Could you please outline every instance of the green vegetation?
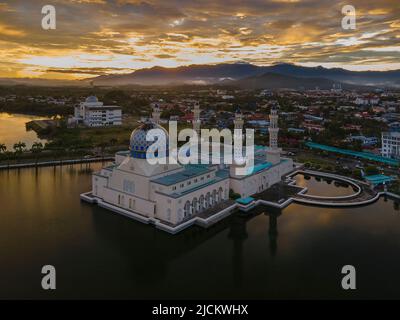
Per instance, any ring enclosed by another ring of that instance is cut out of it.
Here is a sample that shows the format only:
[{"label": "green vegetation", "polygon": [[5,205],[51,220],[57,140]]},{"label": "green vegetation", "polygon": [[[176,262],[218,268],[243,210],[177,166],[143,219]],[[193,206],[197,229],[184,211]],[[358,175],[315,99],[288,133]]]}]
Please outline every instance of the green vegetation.
[{"label": "green vegetation", "polygon": [[229,198],[235,200],[240,198],[241,196],[240,194],[236,193],[231,189],[229,191]]},{"label": "green vegetation", "polygon": [[377,167],[375,166],[367,166],[365,169],[365,173],[368,175],[374,175],[379,174],[379,171]]}]

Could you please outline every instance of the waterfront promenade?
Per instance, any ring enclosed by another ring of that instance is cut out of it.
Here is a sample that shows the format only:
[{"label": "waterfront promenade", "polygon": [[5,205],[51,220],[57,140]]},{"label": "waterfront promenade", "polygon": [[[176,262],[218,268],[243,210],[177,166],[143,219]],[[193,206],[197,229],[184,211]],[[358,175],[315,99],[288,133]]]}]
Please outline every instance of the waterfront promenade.
[{"label": "waterfront promenade", "polygon": [[114,157],[112,156],[107,156],[103,157],[93,157],[89,158],[69,159],[51,160],[47,161],[31,162],[12,164],[6,164],[0,165],[0,170],[5,170],[25,168],[55,166],[71,164],[90,163],[95,162],[114,161]]}]

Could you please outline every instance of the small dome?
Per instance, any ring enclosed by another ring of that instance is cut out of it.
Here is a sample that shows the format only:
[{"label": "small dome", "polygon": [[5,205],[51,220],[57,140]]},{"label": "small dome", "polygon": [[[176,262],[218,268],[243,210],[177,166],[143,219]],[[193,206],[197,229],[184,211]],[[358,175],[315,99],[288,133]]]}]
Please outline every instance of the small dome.
[{"label": "small dome", "polygon": [[89,103],[96,103],[98,102],[98,98],[95,96],[90,96],[86,98],[86,102]]},{"label": "small dome", "polygon": [[[131,157],[145,159],[146,157],[146,153],[150,146],[154,144],[157,138],[153,141],[147,141],[146,138],[148,132],[152,129],[160,129],[165,132],[166,144],[167,149],[166,153],[168,156],[168,132],[162,127],[152,122],[148,121],[137,128],[132,132],[130,139],[130,153]],[[155,149],[155,154],[157,157],[157,152]],[[160,151],[159,147],[158,151]]]}]

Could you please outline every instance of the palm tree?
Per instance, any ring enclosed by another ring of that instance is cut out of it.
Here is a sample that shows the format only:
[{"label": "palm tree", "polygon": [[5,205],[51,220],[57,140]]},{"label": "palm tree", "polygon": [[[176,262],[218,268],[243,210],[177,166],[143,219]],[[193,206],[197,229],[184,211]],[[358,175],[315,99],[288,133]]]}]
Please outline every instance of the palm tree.
[{"label": "palm tree", "polygon": [[38,159],[38,155],[41,151],[42,153],[43,148],[43,144],[40,142],[34,142],[31,148],[31,152],[35,154],[36,155],[35,158],[36,164],[37,166]]},{"label": "palm tree", "polygon": [[16,156],[23,153],[23,152],[26,148],[26,144],[25,143],[20,141],[20,142],[14,144],[13,147]]},{"label": "palm tree", "polygon": [[6,154],[6,152],[7,148],[5,144],[1,143],[0,144],[0,154]]},{"label": "palm tree", "polygon": [[13,147],[14,151],[17,153],[21,153],[26,149],[26,145],[25,143],[20,141],[20,142],[14,144]]}]

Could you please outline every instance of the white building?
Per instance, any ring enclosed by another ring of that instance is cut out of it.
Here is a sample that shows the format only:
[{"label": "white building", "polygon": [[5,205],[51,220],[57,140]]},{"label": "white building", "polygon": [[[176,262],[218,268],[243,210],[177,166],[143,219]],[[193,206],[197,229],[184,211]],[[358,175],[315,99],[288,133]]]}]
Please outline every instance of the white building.
[{"label": "white building", "polygon": [[382,147],[381,152],[382,156],[387,157],[400,159],[400,132],[382,132]]},{"label": "white building", "polygon": [[379,98],[375,96],[364,96],[362,97],[357,97],[355,101],[353,102],[357,105],[377,105],[379,102]]},{"label": "white building", "polygon": [[[198,217],[205,217],[216,216],[230,206],[235,205],[234,201],[229,199],[230,188],[244,198],[262,192],[274,184],[281,181],[282,177],[294,169],[292,159],[281,159],[278,144],[278,118],[277,111],[274,107],[271,113],[270,140],[270,148],[256,147],[254,163],[246,175],[236,175],[236,164],[229,165],[221,164],[195,164],[183,165],[179,164],[151,165],[146,158],[146,153],[154,142],[145,140],[149,130],[157,128],[165,131],[168,140],[168,132],[153,121],[148,121],[132,132],[130,140],[130,150],[117,153],[113,164],[93,174],[92,185],[92,191],[81,195],[82,199],[94,203],[135,219],[147,223],[154,223],[158,227],[173,233],[188,225]],[[199,130],[199,106],[195,105],[193,125],[195,130]],[[235,129],[242,129],[243,121],[241,113],[237,112],[235,116]],[[157,109],[153,114],[157,120]],[[168,158],[168,144],[166,154]]]},{"label": "white building", "polygon": [[74,113],[74,117],[68,122],[71,124],[79,124],[81,123],[89,127],[99,127],[121,125],[122,123],[122,112],[121,107],[117,106],[106,106],[102,104],[104,103],[98,101],[97,97],[93,96],[89,96],[85,101],[80,103],[80,105],[75,107]]}]

